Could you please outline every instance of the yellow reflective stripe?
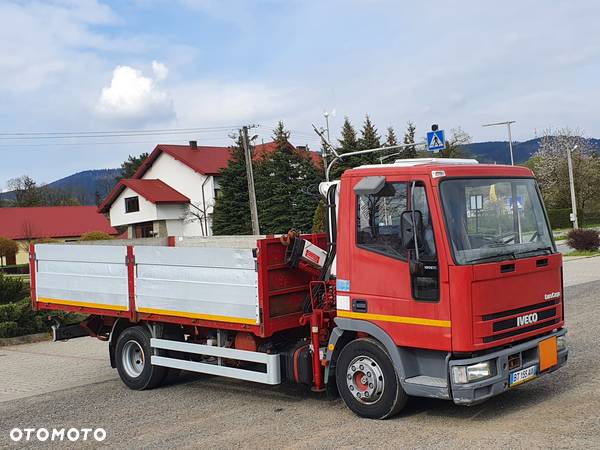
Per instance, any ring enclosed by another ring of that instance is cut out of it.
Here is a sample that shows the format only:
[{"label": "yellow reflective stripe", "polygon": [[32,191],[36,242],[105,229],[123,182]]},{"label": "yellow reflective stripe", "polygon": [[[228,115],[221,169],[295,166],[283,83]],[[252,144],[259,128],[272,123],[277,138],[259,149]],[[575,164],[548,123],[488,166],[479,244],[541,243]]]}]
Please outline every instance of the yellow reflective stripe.
[{"label": "yellow reflective stripe", "polygon": [[407,324],[421,325],[446,328],[451,328],[451,321],[421,318],[417,317],[408,317],[388,315],[367,313],[360,313],[342,310],[338,310],[336,314],[340,317],[357,319],[389,322]]},{"label": "yellow reflective stripe", "polygon": [[148,308],[137,308],[138,312],[152,314],[156,314],[188,318],[205,320],[236,323],[253,325],[257,325],[256,320],[252,319],[234,317],[215,315],[194,313],[177,311]]},{"label": "yellow reflective stripe", "polygon": [[128,311],[128,306],[114,305],[104,304],[91,302],[87,302],[67,300],[56,299],[50,298],[42,298],[38,297],[37,300],[38,303],[45,303],[70,306],[83,307],[121,311]]}]

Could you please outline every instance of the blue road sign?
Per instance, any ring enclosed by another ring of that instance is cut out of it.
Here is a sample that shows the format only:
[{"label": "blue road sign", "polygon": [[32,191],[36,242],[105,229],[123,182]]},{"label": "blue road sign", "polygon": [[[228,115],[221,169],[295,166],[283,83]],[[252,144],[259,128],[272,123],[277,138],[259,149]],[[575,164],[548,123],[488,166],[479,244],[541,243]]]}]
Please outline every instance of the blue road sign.
[{"label": "blue road sign", "polygon": [[438,130],[432,131],[427,133],[427,143],[429,151],[436,152],[445,149],[445,139],[444,130]]}]

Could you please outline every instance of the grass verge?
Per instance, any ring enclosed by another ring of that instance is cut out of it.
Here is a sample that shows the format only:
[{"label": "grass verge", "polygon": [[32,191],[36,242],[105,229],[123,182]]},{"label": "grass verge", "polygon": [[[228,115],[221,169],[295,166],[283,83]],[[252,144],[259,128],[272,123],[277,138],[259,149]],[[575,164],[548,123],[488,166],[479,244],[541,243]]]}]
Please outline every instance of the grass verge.
[{"label": "grass verge", "polygon": [[600,256],[600,250],[573,250],[573,251],[566,253],[565,256]]}]

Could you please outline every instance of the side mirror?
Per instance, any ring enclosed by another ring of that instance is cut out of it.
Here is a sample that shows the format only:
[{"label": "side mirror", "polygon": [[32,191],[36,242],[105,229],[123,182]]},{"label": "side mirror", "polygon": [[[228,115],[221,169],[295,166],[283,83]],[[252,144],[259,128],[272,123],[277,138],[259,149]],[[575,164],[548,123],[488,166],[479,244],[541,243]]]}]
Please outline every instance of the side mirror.
[{"label": "side mirror", "polygon": [[[417,210],[406,210],[401,215],[401,238],[402,244],[405,249],[413,249],[420,246],[423,240],[423,220],[421,211]],[[416,242],[414,241],[416,236]]]}]

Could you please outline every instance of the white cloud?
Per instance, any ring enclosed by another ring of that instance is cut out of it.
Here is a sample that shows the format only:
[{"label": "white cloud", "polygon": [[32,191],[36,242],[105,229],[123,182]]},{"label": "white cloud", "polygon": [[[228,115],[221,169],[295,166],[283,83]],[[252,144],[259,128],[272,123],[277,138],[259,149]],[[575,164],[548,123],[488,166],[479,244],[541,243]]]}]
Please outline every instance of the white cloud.
[{"label": "white cloud", "polygon": [[152,69],[154,74],[157,81],[160,81],[166,79],[168,75],[169,71],[167,67],[167,66],[162,63],[155,60],[153,61],[152,62]]},{"label": "white cloud", "polygon": [[125,121],[141,125],[151,123],[166,121],[174,118],[175,114],[172,98],[165,92],[160,89],[157,82],[165,79],[169,73],[166,65],[153,60],[152,67],[155,79],[144,76],[142,72],[129,66],[118,66],[114,69],[110,86],[104,87],[98,100],[96,111],[101,117],[110,121]]}]

